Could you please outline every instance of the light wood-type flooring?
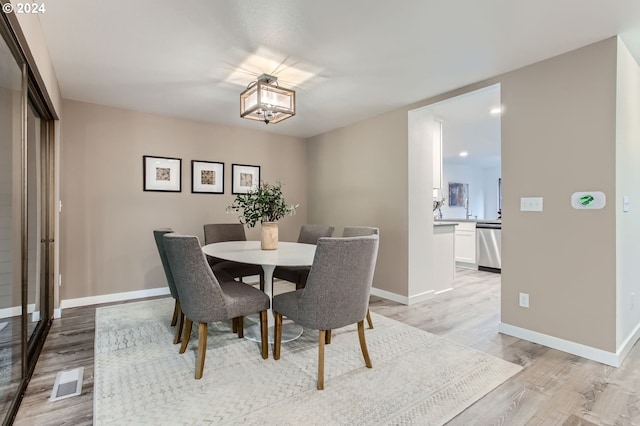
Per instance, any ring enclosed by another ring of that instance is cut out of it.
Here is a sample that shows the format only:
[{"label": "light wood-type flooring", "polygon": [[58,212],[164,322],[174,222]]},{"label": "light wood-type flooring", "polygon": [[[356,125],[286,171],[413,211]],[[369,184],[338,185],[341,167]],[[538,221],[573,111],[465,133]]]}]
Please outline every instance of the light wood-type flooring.
[{"label": "light wood-type flooring", "polygon": [[[374,312],[447,338],[523,366],[523,370],[480,400],[451,421],[450,425],[640,425],[640,347],[636,345],[619,369],[498,333],[500,301],[500,275],[477,271],[459,270],[452,290],[422,303],[407,306],[372,296],[370,308]],[[55,320],[15,421],[15,425],[88,425],[92,423],[93,398],[93,351],[95,306],[63,310],[63,318]],[[48,401],[57,371],[84,366],[84,382],[82,395],[52,403]],[[277,282],[275,287],[282,289],[285,283]]]}]

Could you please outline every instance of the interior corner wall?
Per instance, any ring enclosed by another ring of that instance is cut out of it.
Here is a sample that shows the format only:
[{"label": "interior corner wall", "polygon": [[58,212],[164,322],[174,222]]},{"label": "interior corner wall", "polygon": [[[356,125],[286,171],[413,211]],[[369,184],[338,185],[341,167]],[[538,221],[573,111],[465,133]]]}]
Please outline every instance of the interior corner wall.
[{"label": "interior corner wall", "polygon": [[[634,344],[640,327],[640,268],[638,264],[638,253],[640,253],[640,217],[638,212],[640,207],[640,166],[640,83],[640,67],[627,48],[622,40],[618,37],[616,103],[616,196],[610,202],[615,204],[616,214],[617,321],[616,346],[619,351]],[[629,197],[629,212],[623,212],[623,196]]]},{"label": "interior corner wall", "polygon": [[[179,233],[197,235],[203,243],[203,224],[208,223],[237,223],[237,216],[226,214],[225,209],[235,198],[231,193],[231,163],[261,165],[261,179],[270,182],[281,179],[286,202],[301,204],[296,215],[283,218],[279,223],[280,240],[296,241],[301,225],[307,222],[306,142],[302,139],[270,133],[172,118],[68,100],[63,100],[64,125],[61,134],[62,142],[60,169],[62,211],[60,218],[60,268],[62,276],[61,299],[65,300],[166,287],[166,282],[152,233],[152,229],[170,227]],[[143,191],[143,155],[182,158],[182,191],[178,193]],[[191,160],[224,162],[224,195],[191,193]],[[248,239],[259,239],[259,227],[247,230]]]},{"label": "interior corner wall", "polygon": [[[502,171],[503,193],[502,275],[501,319],[502,323],[605,351],[616,353],[616,305],[615,178],[616,38],[611,38],[500,76],[502,100],[504,111],[502,118]],[[571,207],[570,198],[575,191],[603,191],[607,197],[607,205],[601,210],[576,210]],[[543,197],[543,212],[520,211],[520,197]],[[529,293],[530,308],[519,307],[519,292]]]},{"label": "interior corner wall", "polygon": [[[343,227],[351,225],[374,226],[380,228],[380,245],[374,281],[374,288],[405,297],[408,297],[408,238],[407,136],[407,109],[401,109],[308,139],[308,197],[310,222],[329,224],[336,227],[335,235],[341,235]],[[424,193],[430,196],[430,190]]]}]

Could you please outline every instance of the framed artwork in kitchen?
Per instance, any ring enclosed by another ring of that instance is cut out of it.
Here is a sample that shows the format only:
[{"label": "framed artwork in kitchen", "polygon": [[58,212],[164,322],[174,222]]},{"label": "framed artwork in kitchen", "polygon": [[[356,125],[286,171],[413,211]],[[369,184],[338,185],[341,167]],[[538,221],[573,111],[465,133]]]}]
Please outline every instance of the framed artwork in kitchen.
[{"label": "framed artwork in kitchen", "polygon": [[465,205],[468,201],[469,194],[468,189],[468,184],[464,183],[459,183],[449,182],[448,186],[449,196],[449,207],[465,207]]}]

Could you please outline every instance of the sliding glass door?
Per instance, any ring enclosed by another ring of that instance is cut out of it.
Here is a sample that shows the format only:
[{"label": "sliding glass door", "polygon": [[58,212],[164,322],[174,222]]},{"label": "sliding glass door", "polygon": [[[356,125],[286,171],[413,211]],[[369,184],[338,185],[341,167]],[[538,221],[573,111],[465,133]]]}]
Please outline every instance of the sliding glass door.
[{"label": "sliding glass door", "polygon": [[21,171],[22,97],[22,70],[5,41],[0,38],[0,411],[0,418],[9,409],[23,377],[22,317],[21,254]]},{"label": "sliding glass door", "polygon": [[52,319],[53,263],[53,140],[52,136],[53,122],[40,93],[30,76],[29,68],[6,22],[0,19],[0,392],[0,419],[9,424],[19,405],[21,397],[32,373]]},{"label": "sliding glass door", "polygon": [[26,318],[27,338],[29,345],[29,358],[33,357],[31,353],[35,344],[35,337],[39,328],[52,317],[51,306],[48,302],[50,290],[49,280],[51,279],[50,268],[50,247],[53,242],[49,226],[49,205],[52,192],[49,174],[49,146],[46,126],[30,97],[26,113],[27,130],[26,135],[27,214],[26,219],[27,236],[26,240],[27,248],[27,314]]}]

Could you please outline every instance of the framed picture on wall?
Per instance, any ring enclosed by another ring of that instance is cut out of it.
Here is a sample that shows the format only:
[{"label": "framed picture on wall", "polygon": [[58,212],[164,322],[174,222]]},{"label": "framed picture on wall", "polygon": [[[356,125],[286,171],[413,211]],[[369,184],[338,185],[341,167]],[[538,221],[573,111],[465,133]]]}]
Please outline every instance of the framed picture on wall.
[{"label": "framed picture on wall", "polygon": [[181,158],[160,157],[145,155],[143,158],[143,191],[173,192],[181,192]]},{"label": "framed picture on wall", "polygon": [[464,207],[467,202],[469,196],[468,191],[468,184],[464,183],[455,183],[451,182],[448,184],[449,196],[449,207]]},{"label": "framed picture on wall", "polygon": [[232,164],[232,194],[244,194],[257,188],[260,184],[260,166],[237,164]]},{"label": "framed picture on wall", "polygon": [[224,163],[206,161],[192,160],[191,163],[192,179],[191,192],[195,193],[224,194]]}]

